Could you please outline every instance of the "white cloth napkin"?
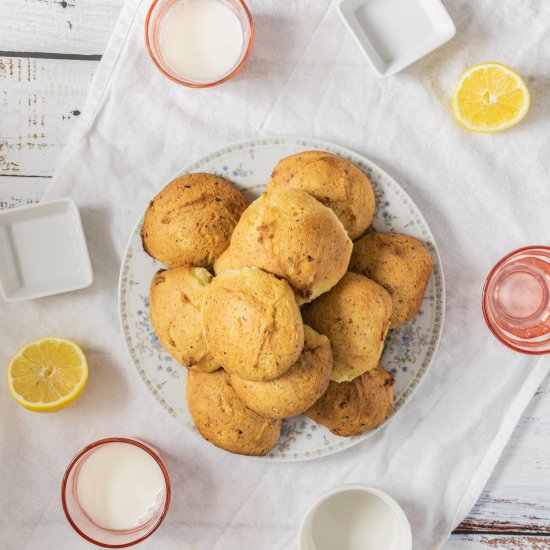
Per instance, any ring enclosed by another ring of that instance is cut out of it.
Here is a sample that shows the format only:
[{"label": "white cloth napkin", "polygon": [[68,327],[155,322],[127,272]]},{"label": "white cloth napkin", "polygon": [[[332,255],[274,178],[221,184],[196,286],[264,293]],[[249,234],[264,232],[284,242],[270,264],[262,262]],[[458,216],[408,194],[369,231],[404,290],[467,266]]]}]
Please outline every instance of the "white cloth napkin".
[{"label": "white cloth napkin", "polygon": [[[508,251],[526,244],[549,244],[550,172],[549,94],[550,66],[546,45],[550,39],[550,6],[543,0],[519,3],[512,0],[447,3],[458,30],[454,40],[394,78],[380,81],[369,68],[329,0],[249,1],[256,28],[256,41],[249,61],[235,80],[209,90],[191,90],[173,84],[154,67],[144,46],[144,19],[150,0],[128,0],[99,68],[85,109],[57,172],[48,197],[71,195],[80,206],[96,278],[90,289],[31,302],[0,305],[0,363],[5,366],[12,352],[32,338],[54,334],[80,341],[90,361],[90,383],[78,403],[52,416],[29,413],[10,400],[3,380],[0,408],[0,521],[3,547],[29,549],[89,548],[65,521],[60,503],[60,480],[71,457],[84,445],[105,435],[139,436],[161,450],[171,474],[173,502],[164,525],[141,548],[170,549],[295,549],[299,522],[314,499],[342,483],[361,483],[385,489],[403,506],[411,522],[416,550],[438,549],[475,502],[520,415],[550,366],[548,360],[516,354],[496,342],[485,326],[479,305],[482,283],[491,266]],[[127,238],[150,197],[183,165],[214,148],[252,135],[309,135],[347,146],[375,161],[397,179],[423,211],[437,240],[445,268],[447,307],[443,340],[427,378],[404,411],[375,436],[345,453],[302,463],[269,463],[224,453],[196,437],[166,414],[151,396],[129,362],[117,320],[117,276]],[[453,84],[467,67],[486,60],[500,60],[517,69],[525,77],[532,94],[531,112],[518,128],[496,135],[471,135],[454,122],[449,105]]]}]

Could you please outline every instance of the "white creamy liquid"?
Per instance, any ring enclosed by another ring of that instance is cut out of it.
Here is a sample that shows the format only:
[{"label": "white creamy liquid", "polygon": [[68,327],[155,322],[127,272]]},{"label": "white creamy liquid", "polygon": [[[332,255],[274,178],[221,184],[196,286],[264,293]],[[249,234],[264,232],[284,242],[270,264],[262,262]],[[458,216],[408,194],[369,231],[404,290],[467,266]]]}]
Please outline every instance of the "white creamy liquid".
[{"label": "white creamy liquid", "polygon": [[313,549],[318,550],[397,550],[405,547],[399,544],[400,534],[400,527],[390,507],[377,496],[359,491],[352,491],[330,498],[321,504],[314,515],[311,526]]},{"label": "white creamy liquid", "polygon": [[86,458],[79,471],[77,481],[77,492],[80,505],[94,523],[102,527],[114,530],[128,530],[144,524],[154,516],[165,498],[165,480],[159,465],[147,452],[132,444],[116,442],[100,446]]},{"label": "white creamy liquid", "polygon": [[237,15],[220,0],[181,0],[167,15],[164,29],[160,41],[162,53],[167,64],[180,75],[189,79],[199,81],[211,81],[228,74],[238,61],[243,47],[243,31]]}]

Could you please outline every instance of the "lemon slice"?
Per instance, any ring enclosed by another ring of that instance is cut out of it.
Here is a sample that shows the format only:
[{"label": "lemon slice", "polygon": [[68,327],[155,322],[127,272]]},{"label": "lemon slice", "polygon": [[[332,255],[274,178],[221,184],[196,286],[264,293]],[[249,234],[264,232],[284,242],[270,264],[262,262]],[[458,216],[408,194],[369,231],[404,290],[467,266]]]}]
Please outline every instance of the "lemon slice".
[{"label": "lemon slice", "polygon": [[486,133],[496,132],[512,127],[522,120],[529,110],[530,102],[529,92],[522,78],[510,68],[500,63],[492,62],[474,66],[464,73],[457,84],[453,93],[452,102],[455,118],[463,126],[470,131]]},{"label": "lemon slice", "polygon": [[60,410],[74,401],[80,396],[86,384],[88,376],[88,368],[87,361],[81,348],[72,341],[54,337],[49,337],[30,342],[11,359],[7,371],[8,384],[11,395],[22,406],[30,410],[38,412],[54,412]]}]

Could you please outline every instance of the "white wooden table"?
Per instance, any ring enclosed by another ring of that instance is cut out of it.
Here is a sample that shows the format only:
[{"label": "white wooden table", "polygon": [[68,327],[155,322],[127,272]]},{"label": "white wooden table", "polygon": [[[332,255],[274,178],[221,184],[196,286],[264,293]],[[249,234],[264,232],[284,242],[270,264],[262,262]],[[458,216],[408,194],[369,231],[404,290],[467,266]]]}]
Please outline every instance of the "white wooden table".
[{"label": "white wooden table", "polygon": [[[123,0],[0,0],[0,210],[39,200],[51,177],[76,118],[80,115],[90,83],[106,45]],[[496,548],[550,550],[550,379],[540,389],[521,421],[477,504],[446,545],[446,550]]]}]

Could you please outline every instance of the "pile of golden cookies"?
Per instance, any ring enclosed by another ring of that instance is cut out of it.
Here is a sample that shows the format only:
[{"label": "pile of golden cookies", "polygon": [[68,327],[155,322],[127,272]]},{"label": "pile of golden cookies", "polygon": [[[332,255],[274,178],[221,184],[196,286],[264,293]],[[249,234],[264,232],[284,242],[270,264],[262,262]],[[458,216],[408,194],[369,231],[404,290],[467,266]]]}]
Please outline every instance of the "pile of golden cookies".
[{"label": "pile of golden cookies", "polygon": [[432,257],[421,242],[409,236],[395,233],[365,233],[375,215],[375,195],[368,177],[351,162],[327,152],[309,151],[283,158],[274,169],[265,193],[250,204],[230,182],[206,172],[189,174],[172,181],[153,198],[146,211],[141,233],[144,250],[170,269],[156,272],[150,288],[150,312],[152,324],[164,349],[188,370],[187,399],[189,410],[199,432],[206,440],[229,452],[250,455],[265,455],[279,440],[282,419],[304,413],[339,436],[356,436],[381,424],[392,412],[393,378],[379,363],[388,330],[408,321],[417,314],[432,270]]}]

